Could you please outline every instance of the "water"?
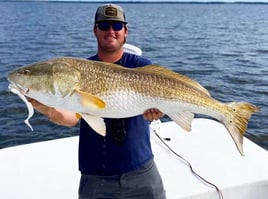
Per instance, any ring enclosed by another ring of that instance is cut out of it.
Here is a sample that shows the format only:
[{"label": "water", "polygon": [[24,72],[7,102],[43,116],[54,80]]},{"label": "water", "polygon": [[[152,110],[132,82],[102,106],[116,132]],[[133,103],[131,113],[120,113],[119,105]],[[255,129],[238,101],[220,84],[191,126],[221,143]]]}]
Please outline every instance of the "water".
[{"label": "water", "polygon": [[[154,62],[186,75],[198,81],[210,91],[212,96],[222,101],[248,101],[261,108],[261,112],[254,115],[250,121],[246,136],[264,148],[268,149],[268,123],[267,118],[268,102],[268,4],[158,4],[121,4],[126,12],[129,23],[129,33],[128,42],[142,48],[144,55]],[[78,135],[78,127],[72,128],[61,127],[53,124],[40,114],[36,114],[30,121],[34,129],[33,133],[22,121],[28,116],[25,104],[16,96],[7,91],[8,82],[5,77],[9,71],[17,67],[57,56],[65,56],[88,57],[96,52],[96,42],[92,31],[95,9],[100,4],[86,3],[59,3],[37,2],[0,2],[0,96],[1,100],[0,113],[0,148],[64,137]]]}]

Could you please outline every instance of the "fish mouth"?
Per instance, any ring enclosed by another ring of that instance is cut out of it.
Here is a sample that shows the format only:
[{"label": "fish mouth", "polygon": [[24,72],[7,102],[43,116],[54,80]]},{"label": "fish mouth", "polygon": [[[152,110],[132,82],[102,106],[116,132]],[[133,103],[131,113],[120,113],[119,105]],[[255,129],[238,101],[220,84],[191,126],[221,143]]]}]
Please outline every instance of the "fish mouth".
[{"label": "fish mouth", "polygon": [[11,89],[15,89],[22,93],[23,95],[27,95],[25,94],[29,93],[30,89],[28,88],[26,88],[16,83],[12,82],[8,85],[8,90],[11,91],[13,90]]}]

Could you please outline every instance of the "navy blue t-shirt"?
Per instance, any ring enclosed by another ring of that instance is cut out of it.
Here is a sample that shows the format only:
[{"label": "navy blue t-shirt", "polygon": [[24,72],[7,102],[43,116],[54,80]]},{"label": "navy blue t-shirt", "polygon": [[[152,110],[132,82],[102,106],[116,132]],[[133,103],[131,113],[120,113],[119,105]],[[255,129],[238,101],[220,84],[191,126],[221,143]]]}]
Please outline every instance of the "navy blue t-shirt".
[{"label": "navy blue t-shirt", "polygon": [[[116,175],[135,170],[141,167],[146,163],[153,158],[150,141],[149,126],[149,122],[143,118],[143,115],[133,117],[120,119],[111,119],[105,118],[104,120],[106,124],[107,131],[107,135],[104,137],[95,132],[83,119],[81,119],[80,126],[79,151],[79,169],[82,174],[101,175]],[[134,68],[139,66],[143,66],[151,64],[151,62],[143,57],[128,53],[124,53],[121,59],[115,63],[130,68]],[[88,59],[99,61],[98,56],[96,55]]]}]

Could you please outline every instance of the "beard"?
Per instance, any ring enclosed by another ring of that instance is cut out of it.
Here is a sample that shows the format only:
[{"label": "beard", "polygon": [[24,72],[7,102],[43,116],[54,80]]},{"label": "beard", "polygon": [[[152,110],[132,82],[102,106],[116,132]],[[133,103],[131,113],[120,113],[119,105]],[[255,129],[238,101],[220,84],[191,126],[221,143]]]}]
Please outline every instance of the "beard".
[{"label": "beard", "polygon": [[114,52],[122,48],[122,47],[126,42],[126,37],[125,35],[123,39],[119,40],[116,38],[110,40],[112,41],[108,41],[107,39],[102,40],[100,39],[97,40],[98,44],[98,46],[102,51],[109,52]]}]

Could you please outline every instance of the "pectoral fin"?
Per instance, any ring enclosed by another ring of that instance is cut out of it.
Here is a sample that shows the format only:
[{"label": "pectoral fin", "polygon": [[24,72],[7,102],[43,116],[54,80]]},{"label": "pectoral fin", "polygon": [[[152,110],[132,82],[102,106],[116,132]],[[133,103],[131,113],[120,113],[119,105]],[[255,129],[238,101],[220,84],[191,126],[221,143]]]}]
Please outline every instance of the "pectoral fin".
[{"label": "pectoral fin", "polygon": [[88,124],[91,128],[99,134],[103,136],[107,135],[106,134],[106,126],[103,118],[102,118],[95,116],[87,114],[79,114]]},{"label": "pectoral fin", "polygon": [[104,101],[96,96],[91,94],[77,89],[77,90],[74,91],[80,96],[81,100],[81,102],[82,104],[90,109],[100,109],[105,108],[106,105]]},{"label": "pectoral fin", "polygon": [[179,112],[181,113],[176,113],[168,114],[169,118],[176,122],[179,126],[188,132],[192,131],[191,130],[191,124],[194,117],[194,114],[190,112]]}]

